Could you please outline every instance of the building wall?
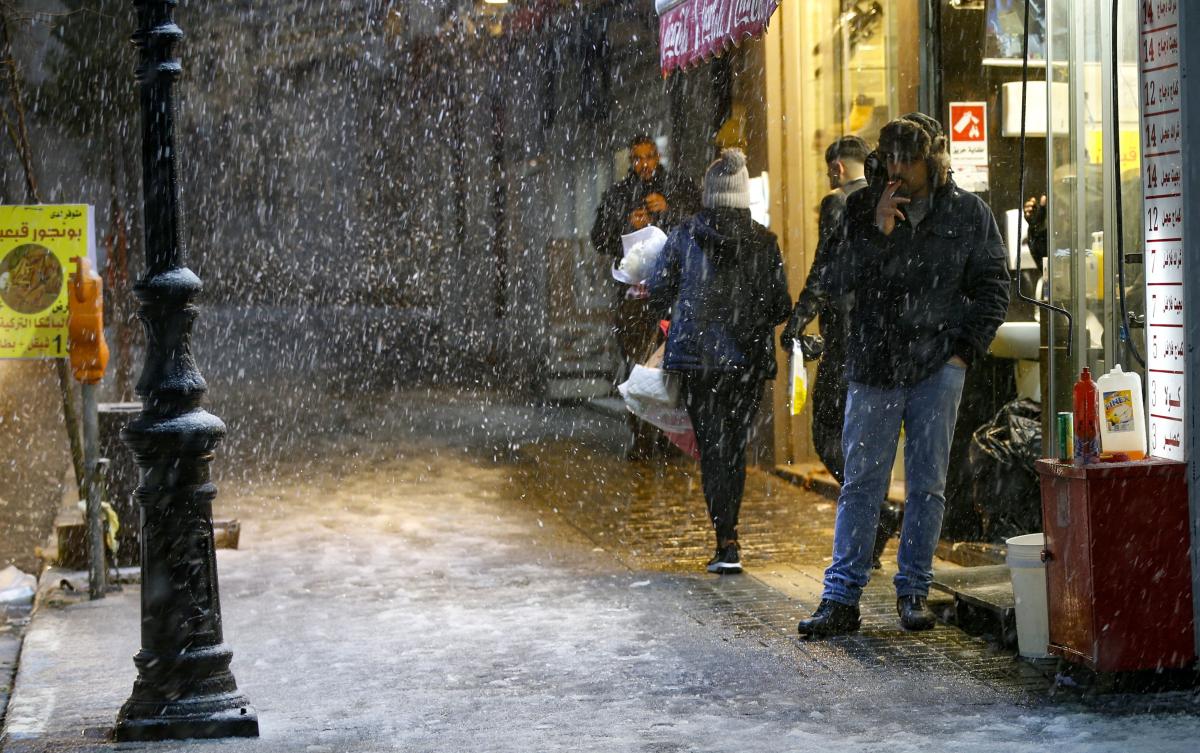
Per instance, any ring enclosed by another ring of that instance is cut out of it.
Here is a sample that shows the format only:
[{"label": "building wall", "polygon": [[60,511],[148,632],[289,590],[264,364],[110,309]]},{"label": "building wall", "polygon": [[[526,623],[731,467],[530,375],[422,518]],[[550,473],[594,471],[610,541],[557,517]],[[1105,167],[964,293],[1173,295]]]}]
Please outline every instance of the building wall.
[{"label": "building wall", "polygon": [[[1196,546],[1200,539],[1200,348],[1195,347],[1200,338],[1200,277],[1194,270],[1200,263],[1200,235],[1194,229],[1200,226],[1200,213],[1195,202],[1185,204],[1185,227],[1193,230],[1185,236],[1185,287],[1187,362],[1187,382],[1185,386],[1188,415],[1186,427],[1187,436],[1188,484],[1191,541],[1190,552],[1192,566],[1193,612],[1197,650],[1200,654],[1200,546]],[[1200,14],[1195,6],[1180,4],[1181,65],[1183,76],[1183,132],[1192,135],[1200,118],[1200,88],[1193,73],[1200,69]],[[1185,161],[1184,192],[1200,191],[1200,167],[1195,160]]]},{"label": "building wall", "polygon": [[[0,360],[0,569],[11,564],[27,572],[36,573],[39,565],[34,549],[46,543],[65,488],[74,485],[57,375],[51,361]],[[108,200],[101,182],[79,175],[78,166],[88,160],[85,145],[43,124],[40,112],[47,107],[45,85],[54,73],[52,56],[58,47],[48,24],[13,19],[10,28],[32,156],[32,172],[38,195],[44,203],[79,203],[82,197],[97,197],[96,204]],[[27,187],[25,169],[6,133],[0,149],[0,204],[24,204],[34,202]],[[20,10],[60,13],[65,9],[62,2],[20,2]],[[15,112],[7,79],[0,101],[8,114]],[[76,402],[79,390],[72,385]]]},{"label": "building wall", "polygon": [[0,361],[0,530],[0,569],[11,564],[26,572],[37,572],[38,563],[33,548],[45,544],[62,495],[61,483],[70,466],[67,438],[63,425],[57,378],[49,361]]},{"label": "building wall", "polygon": [[[546,26],[494,37],[478,16],[410,11],[401,33],[391,26],[383,3],[375,16],[344,2],[317,9],[299,2],[253,6],[228,2],[217,12],[175,15],[189,37],[182,50],[185,77],[179,88],[179,127],[186,242],[192,250],[192,266],[205,282],[208,308],[197,326],[199,359],[206,374],[245,369],[247,359],[269,370],[271,355],[256,345],[265,333],[254,323],[265,315],[278,328],[269,336],[322,375],[373,373],[383,380],[466,371],[540,391],[555,370],[611,375],[614,364],[600,305],[610,292],[606,265],[592,253],[586,239],[600,195],[612,179],[617,154],[633,133],[671,134],[670,86],[657,69],[657,35],[653,13],[635,3],[597,4],[555,16]],[[574,274],[572,294],[588,324],[550,330],[549,275],[558,257]],[[697,172],[709,158],[704,128],[668,151]],[[243,344],[226,363],[203,346],[232,338]],[[705,106],[702,95],[690,95],[682,120]],[[351,327],[332,349],[327,332]]]}]

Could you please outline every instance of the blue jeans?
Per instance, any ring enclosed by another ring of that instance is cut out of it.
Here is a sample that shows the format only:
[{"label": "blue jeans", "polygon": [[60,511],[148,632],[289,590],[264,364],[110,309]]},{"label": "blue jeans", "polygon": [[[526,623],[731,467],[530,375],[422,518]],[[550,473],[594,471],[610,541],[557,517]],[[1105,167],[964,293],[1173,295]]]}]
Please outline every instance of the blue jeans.
[{"label": "blue jeans", "polygon": [[844,425],[845,480],[839,496],[834,535],[833,561],[824,574],[824,599],[856,606],[868,581],[880,506],[887,492],[901,426],[905,427],[905,462],[906,496],[895,580],[896,596],[927,595],[932,577],[932,559],[939,539],[945,504],[944,494],[952,436],[966,371],[963,367],[947,364],[926,379],[909,387],[881,388],[850,381]]}]

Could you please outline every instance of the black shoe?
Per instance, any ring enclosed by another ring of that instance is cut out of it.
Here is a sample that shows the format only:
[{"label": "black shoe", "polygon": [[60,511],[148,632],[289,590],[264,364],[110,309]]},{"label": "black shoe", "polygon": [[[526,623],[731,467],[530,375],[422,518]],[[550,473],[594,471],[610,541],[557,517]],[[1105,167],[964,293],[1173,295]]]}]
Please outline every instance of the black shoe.
[{"label": "black shoe", "polygon": [[811,618],[798,622],[798,632],[802,635],[823,637],[847,634],[857,631],[861,624],[860,613],[857,605],[852,606],[826,599],[823,599]]},{"label": "black shoe", "polygon": [[736,574],[741,573],[743,569],[741,564],[739,547],[737,541],[731,541],[723,547],[718,548],[714,556],[708,563],[706,568],[708,573],[725,574]]},{"label": "black shoe", "polygon": [[914,631],[922,631],[932,629],[935,625],[936,619],[933,613],[928,607],[926,597],[914,595],[898,597],[897,602],[897,609],[902,627],[907,630]]},{"label": "black shoe", "polygon": [[655,444],[655,451],[656,457],[664,459],[672,458],[676,452],[675,447],[670,441],[664,433],[657,433]]}]

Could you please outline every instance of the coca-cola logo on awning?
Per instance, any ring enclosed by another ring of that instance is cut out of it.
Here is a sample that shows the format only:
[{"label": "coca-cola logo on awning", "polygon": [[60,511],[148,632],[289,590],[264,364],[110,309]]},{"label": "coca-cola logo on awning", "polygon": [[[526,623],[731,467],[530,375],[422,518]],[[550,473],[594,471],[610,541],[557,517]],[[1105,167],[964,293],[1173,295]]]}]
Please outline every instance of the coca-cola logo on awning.
[{"label": "coca-cola logo on awning", "polygon": [[709,0],[701,12],[700,26],[702,43],[707,43],[719,37],[727,28],[728,17],[726,4],[730,0]]},{"label": "coca-cola logo on awning", "polygon": [[669,18],[663,18],[660,34],[660,50],[662,58],[674,57],[684,52],[687,48],[687,28],[685,14],[674,14]]},{"label": "coca-cola logo on awning", "polygon": [[766,10],[767,0],[734,0],[733,17],[731,25],[735,28],[751,23],[756,20],[765,20],[769,14]]},{"label": "coca-cola logo on awning", "polygon": [[663,71],[667,73],[676,68],[684,68],[697,64],[748,37],[761,35],[777,5],[779,0],[686,0],[680,4],[674,5],[660,14],[660,58]]}]

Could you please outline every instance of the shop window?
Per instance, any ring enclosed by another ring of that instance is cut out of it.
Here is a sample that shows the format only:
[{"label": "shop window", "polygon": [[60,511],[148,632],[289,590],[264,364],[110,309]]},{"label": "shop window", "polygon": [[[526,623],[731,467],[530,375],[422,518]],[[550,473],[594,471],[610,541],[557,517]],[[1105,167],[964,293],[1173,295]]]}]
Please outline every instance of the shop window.
[{"label": "shop window", "polygon": [[[780,193],[777,197],[765,196],[784,216],[771,218],[774,230],[780,233],[793,297],[801,292],[810,267],[819,234],[819,207],[830,187],[824,155],[828,146],[842,136],[860,135],[873,149],[882,126],[898,116],[918,109],[923,48],[921,31],[926,0],[809,0],[803,3],[783,3],[770,31],[786,40],[780,63],[780,161],[771,185]],[[796,463],[815,460],[808,420],[780,422],[778,441],[790,448],[786,454]],[[776,408],[782,410],[783,392],[779,393]]]},{"label": "shop window", "polygon": [[818,87],[819,106],[813,136],[831,141],[845,135],[858,135],[873,143],[882,125],[903,111],[915,109],[915,92],[900,87],[902,56],[915,58],[919,50],[906,30],[916,27],[915,3],[898,0],[861,0],[854,2],[809,3],[809,27],[814,35],[813,54],[813,71]]},{"label": "shop window", "polygon": [[845,135],[859,135],[873,147],[881,127],[894,117],[917,109],[920,49],[919,23],[920,13],[917,0],[827,0],[805,4],[801,26],[805,39],[802,48],[809,51],[804,79],[811,82],[811,99],[805,102],[806,164],[804,206],[812,209],[805,218],[804,236],[811,245],[817,237],[816,211],[822,197],[829,189],[825,175],[824,151],[829,144]]},{"label": "shop window", "polygon": [[[1135,326],[1128,329],[1130,343],[1123,342],[1122,326],[1126,319],[1120,302],[1117,257],[1116,211],[1119,194],[1123,218],[1122,243],[1124,254],[1140,260],[1141,246],[1140,140],[1137,57],[1138,32],[1135,0],[1122,3],[1117,29],[1111,29],[1110,3],[1093,0],[1056,0],[1049,7],[1048,28],[1064,30],[1048,39],[1049,74],[1053,90],[1047,93],[1046,107],[1051,123],[1065,123],[1065,128],[1052,128],[1047,144],[1049,168],[1046,297],[1072,313],[1075,324],[1068,356],[1066,320],[1056,315],[1045,332],[1050,349],[1049,380],[1052,404],[1044,415],[1070,409],[1072,387],[1082,366],[1100,375],[1119,363],[1127,371],[1140,370],[1133,354],[1143,352],[1143,331]],[[1144,277],[1141,263],[1125,263],[1125,310],[1139,316],[1144,313]],[[1114,70],[1110,43],[1115,32],[1119,58]],[[1114,119],[1112,104],[1114,76],[1120,105]],[[1119,139],[1120,157],[1114,157],[1114,147]]]}]

